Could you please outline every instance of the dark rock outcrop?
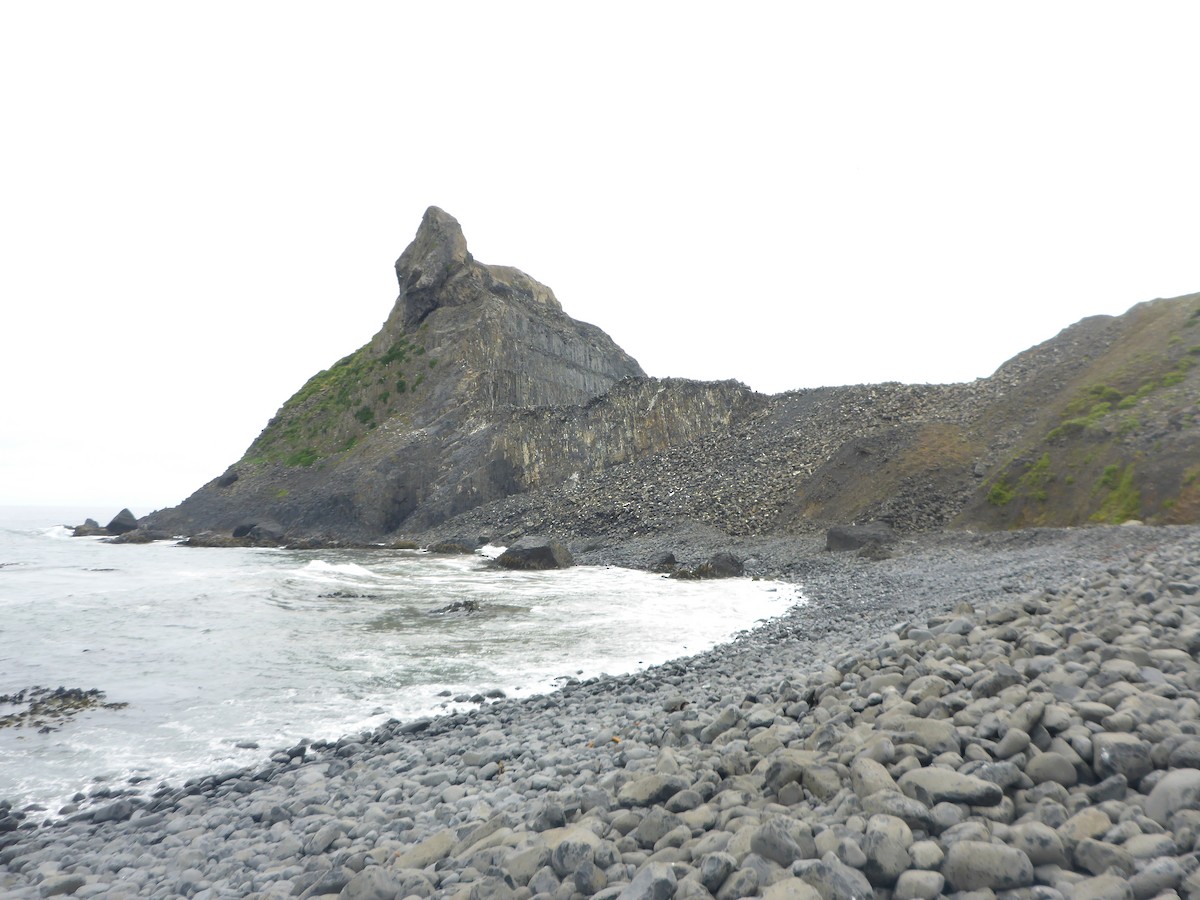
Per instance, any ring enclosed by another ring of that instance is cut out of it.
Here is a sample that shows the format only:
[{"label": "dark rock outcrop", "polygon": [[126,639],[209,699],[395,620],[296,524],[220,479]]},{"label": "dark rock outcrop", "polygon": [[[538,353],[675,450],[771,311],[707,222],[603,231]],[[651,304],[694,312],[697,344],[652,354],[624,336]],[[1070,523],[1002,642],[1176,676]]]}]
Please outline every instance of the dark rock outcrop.
[{"label": "dark rock outcrop", "polygon": [[241,523],[233,528],[231,533],[233,538],[246,538],[263,542],[279,542],[283,540],[285,533],[284,527],[277,522],[267,519]]},{"label": "dark rock outcrop", "polygon": [[525,538],[508,548],[496,559],[496,563],[503,568],[522,570],[539,570],[565,568],[574,566],[574,559],[565,546],[555,540],[538,538]]},{"label": "dark rock outcrop", "polygon": [[138,520],[128,508],[124,508],[107,524],[106,530],[109,534],[118,535],[126,532],[135,530],[138,526]]},{"label": "dark rock outcrop", "polygon": [[481,264],[471,257],[457,222],[439,209],[429,209],[413,242],[396,263],[400,292],[391,315],[371,342],[311,380],[279,410],[241,461],[175,508],[154,514],[154,523],[169,530],[228,532],[242,523],[269,516],[291,536],[329,533],[366,539],[425,529],[490,500],[591,473],[692,440],[744,412],[753,395],[741,385],[647,380],[639,366],[599,329],[567,317],[552,291],[516,269]]},{"label": "dark rock outcrop", "polygon": [[879,521],[860,524],[837,526],[827,529],[826,550],[834,552],[860,550],[869,547],[885,547],[895,541],[896,537],[894,530],[887,524]]}]

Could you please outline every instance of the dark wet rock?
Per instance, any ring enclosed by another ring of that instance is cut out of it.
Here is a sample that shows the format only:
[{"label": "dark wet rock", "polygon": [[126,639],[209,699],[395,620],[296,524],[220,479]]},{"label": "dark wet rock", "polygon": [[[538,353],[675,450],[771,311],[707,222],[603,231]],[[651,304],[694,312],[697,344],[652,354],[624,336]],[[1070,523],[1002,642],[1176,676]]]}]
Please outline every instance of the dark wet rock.
[{"label": "dark wet rock", "polygon": [[475,548],[466,542],[459,540],[448,540],[432,543],[427,549],[430,553],[446,555],[469,555],[475,553]]},{"label": "dark wet rock", "polygon": [[135,529],[139,526],[137,519],[129,509],[125,508],[120,511],[106,526],[107,532],[114,535],[118,535]]},{"label": "dark wet rock", "polygon": [[646,567],[649,571],[665,573],[671,572],[679,565],[674,553],[666,551],[657,553],[648,560]]},{"label": "dark wet rock", "polygon": [[0,716],[0,727],[34,727],[48,731],[59,727],[80,713],[87,710],[98,709],[118,710],[128,707],[126,702],[106,702],[104,692],[97,689],[86,689],[60,687],[53,689],[35,686],[7,695],[0,695],[0,706],[11,706],[17,709]]},{"label": "dark wet rock", "polygon": [[279,542],[283,540],[286,532],[285,528],[279,523],[270,519],[258,519],[251,521],[246,521],[234,527],[231,533],[233,538],[245,538],[256,541],[267,542]]},{"label": "dark wet rock", "polygon": [[496,563],[503,568],[523,570],[537,570],[567,568],[574,565],[574,559],[565,546],[555,540],[539,538],[524,538],[516,544],[510,547],[496,559]]},{"label": "dark wet rock", "polygon": [[885,547],[895,542],[896,536],[894,530],[889,524],[877,521],[868,523],[837,526],[829,528],[826,534],[826,550],[838,552],[861,550],[868,547]]},{"label": "dark wet rock", "polygon": [[702,578],[718,578],[739,577],[744,574],[744,563],[739,557],[727,551],[723,551],[714,554],[697,568],[697,575]]},{"label": "dark wet rock", "polygon": [[431,611],[434,614],[449,614],[454,613],[471,614],[480,612],[483,608],[483,604],[479,600],[470,599],[455,601]]},{"label": "dark wet rock", "polygon": [[84,523],[74,526],[73,531],[74,536],[106,536],[112,534],[107,529],[99,525],[97,521],[91,518],[87,518]]},{"label": "dark wet rock", "polygon": [[173,540],[175,536],[161,530],[145,527],[138,528],[105,540],[105,543],[118,544],[146,544],[158,541]]},{"label": "dark wet rock", "polygon": [[740,558],[727,551],[722,551],[712,555],[704,562],[692,568],[680,567],[671,572],[671,577],[683,580],[691,580],[739,577],[744,574],[744,563]]}]

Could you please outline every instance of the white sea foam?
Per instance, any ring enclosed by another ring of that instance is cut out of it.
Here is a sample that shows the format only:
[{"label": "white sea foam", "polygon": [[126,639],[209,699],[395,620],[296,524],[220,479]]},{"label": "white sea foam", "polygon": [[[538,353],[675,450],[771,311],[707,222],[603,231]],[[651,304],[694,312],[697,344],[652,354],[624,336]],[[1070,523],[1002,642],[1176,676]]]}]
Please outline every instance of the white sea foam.
[{"label": "white sea foam", "polygon": [[63,525],[56,525],[51,527],[42,529],[38,532],[44,537],[55,539],[74,539],[74,528]]},{"label": "white sea foam", "polygon": [[318,559],[309,561],[299,571],[300,575],[324,580],[348,576],[357,578],[374,579],[383,577],[362,565],[351,563],[332,563]]},{"label": "white sea foam", "polygon": [[[447,556],[379,551],[322,551],[318,559],[302,552],[244,548],[199,552],[167,545],[120,547],[91,541],[61,540],[62,530],[0,531],[0,560],[21,560],[0,570],[0,695],[36,685],[102,689],[107,701],[129,704],[124,709],[93,709],[43,735],[31,729],[0,729],[0,798],[42,803],[53,810],[95,775],[106,774],[114,784],[136,773],[175,782],[219,769],[255,764],[275,749],[303,739],[329,739],[376,726],[390,717],[402,719],[472,706],[459,700],[497,688],[512,697],[550,691],[566,677],[619,674],[706,649],[801,599],[790,587],[743,579],[687,583],[622,569],[578,567],[554,572],[509,572],[492,567],[478,555]],[[438,611],[468,599],[475,610]],[[258,742],[259,750],[236,748],[237,742]]]}]

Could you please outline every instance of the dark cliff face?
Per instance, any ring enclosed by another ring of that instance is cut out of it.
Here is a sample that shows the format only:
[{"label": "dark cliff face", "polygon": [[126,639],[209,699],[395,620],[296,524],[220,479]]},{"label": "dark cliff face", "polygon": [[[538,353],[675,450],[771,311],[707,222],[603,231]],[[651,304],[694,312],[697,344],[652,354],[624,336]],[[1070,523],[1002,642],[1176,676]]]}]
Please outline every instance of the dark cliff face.
[{"label": "dark cliff face", "polygon": [[518,270],[474,261],[456,220],[433,207],[395,266],[401,291],[389,317],[372,341],[314,377],[286,402],[237,464],[177,507],[149,516],[148,526],[176,532],[218,531],[265,519],[292,537],[375,539],[403,533],[544,531],[592,535],[669,527],[691,519],[735,535],[812,531],[849,522],[882,519],[901,532],[953,527],[981,529],[1122,522],[1200,522],[1200,294],[1140,304],[1122,316],[1088,318],[1008,362],[989,378],[958,385],[863,385],[822,388],[763,398],[739,384],[650,379],[603,331],[567,317],[551,290]]},{"label": "dark cliff face", "polygon": [[[600,329],[568,317],[550,289],[514,268],[481,264],[471,257],[458,222],[440,209],[429,208],[413,241],[395,263],[400,293],[383,327],[369,343],[314,377],[284,404],[239,462],[174,509],[156,513],[149,524],[179,532],[225,531],[258,518],[277,522],[292,534],[376,537],[429,526],[487,501],[664,449],[724,423],[749,393],[743,386],[697,387],[647,381],[641,368]],[[605,401],[595,402],[617,384],[632,384]]]}]

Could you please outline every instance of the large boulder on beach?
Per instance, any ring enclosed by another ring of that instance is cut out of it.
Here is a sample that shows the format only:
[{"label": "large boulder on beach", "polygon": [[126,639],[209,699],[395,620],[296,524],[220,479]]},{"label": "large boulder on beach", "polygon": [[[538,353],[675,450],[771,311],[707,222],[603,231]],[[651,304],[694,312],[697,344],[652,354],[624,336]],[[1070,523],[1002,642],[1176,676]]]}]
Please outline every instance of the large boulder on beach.
[{"label": "large boulder on beach", "polygon": [[718,551],[698,567],[697,572],[702,578],[716,578],[739,577],[744,574],[744,565],[742,559],[727,551]]},{"label": "large boulder on beach", "polygon": [[685,580],[710,579],[719,578],[739,577],[744,574],[744,563],[740,558],[728,551],[719,551],[711,556],[704,562],[692,568],[684,567],[675,569],[669,577]]},{"label": "large boulder on beach", "polygon": [[566,547],[556,541],[542,538],[523,538],[499,556],[496,561],[498,565],[504,568],[520,570],[542,570],[564,568],[574,566],[574,559]]},{"label": "large boulder on beach", "polygon": [[137,519],[128,508],[124,508],[107,524],[106,529],[108,533],[116,535],[135,530],[138,526]]}]

